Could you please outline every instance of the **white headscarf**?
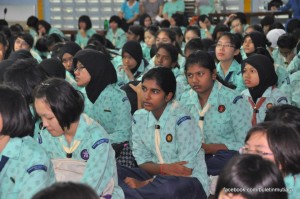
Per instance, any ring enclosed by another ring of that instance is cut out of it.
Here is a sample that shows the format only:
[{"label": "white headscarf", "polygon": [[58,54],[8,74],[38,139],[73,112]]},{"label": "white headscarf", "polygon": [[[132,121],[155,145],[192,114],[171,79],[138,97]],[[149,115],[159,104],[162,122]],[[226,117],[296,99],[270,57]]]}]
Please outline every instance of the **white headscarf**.
[{"label": "white headscarf", "polygon": [[272,29],[274,30],[270,30],[267,34],[266,36],[267,38],[271,43],[271,47],[273,48],[277,47],[277,42],[279,37],[284,34],[287,33],[282,29]]}]

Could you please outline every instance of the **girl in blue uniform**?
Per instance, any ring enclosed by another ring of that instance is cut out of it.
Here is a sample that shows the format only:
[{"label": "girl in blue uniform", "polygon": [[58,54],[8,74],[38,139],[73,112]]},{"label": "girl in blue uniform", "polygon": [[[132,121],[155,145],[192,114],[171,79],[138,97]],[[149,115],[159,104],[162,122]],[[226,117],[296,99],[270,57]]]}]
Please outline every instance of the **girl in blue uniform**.
[{"label": "girl in blue uniform", "polygon": [[228,88],[221,83],[217,75],[214,60],[209,54],[203,51],[197,51],[188,56],[185,68],[187,80],[192,89],[182,94],[180,101],[193,115],[197,120],[204,138],[199,143],[205,151],[206,157],[206,161],[208,168],[208,175],[217,176],[225,164],[232,156],[236,154],[239,149],[243,144],[243,140],[247,132],[251,127],[250,118],[251,113],[244,98],[233,90]]},{"label": "girl in blue uniform", "polygon": [[0,88],[0,185],[0,198],[7,199],[30,198],[37,192],[55,182],[55,178],[54,173],[50,159],[46,152],[38,144],[34,139],[29,136],[33,131],[34,125],[29,108],[23,96],[17,91],[9,87],[1,85]]},{"label": "girl in blue uniform", "polygon": [[216,47],[215,51],[216,57],[219,61],[217,65],[217,72],[219,76],[220,77],[226,82],[235,86],[237,91],[240,92],[244,90],[246,88],[243,82],[243,80],[241,72],[241,67],[240,62],[241,64],[242,58],[240,52],[241,42],[237,35],[236,35],[232,33],[223,33],[223,34],[217,41]]},{"label": "girl in blue uniform", "polygon": [[122,22],[120,18],[117,16],[115,15],[111,17],[109,21],[109,27],[110,27],[107,32],[105,37],[110,41],[111,41],[115,48],[120,49],[121,49],[126,42],[127,40],[126,34],[125,33],[121,27],[122,26]]},{"label": "girl in blue uniform", "polygon": [[265,116],[267,110],[273,106],[279,104],[284,104],[288,103],[287,97],[280,90],[275,87],[278,78],[275,72],[274,66],[269,58],[263,55],[257,54],[249,57],[243,62],[242,67],[243,78],[246,86],[248,89],[244,90],[241,94],[247,99],[249,103],[248,108],[253,111],[252,118],[252,125],[255,125],[260,122],[264,120]]},{"label": "girl in blue uniform", "polygon": [[45,35],[50,35],[54,33],[60,35],[58,36],[64,37],[63,31],[62,33],[59,29],[58,29],[51,26],[51,24],[44,20],[39,20],[37,24],[38,32],[39,33],[39,37],[41,37]]},{"label": "girl in blue uniform", "polygon": [[300,148],[299,141],[300,143],[299,125],[293,124],[288,121],[285,124],[280,121],[264,122],[259,124],[251,129],[245,139],[245,146],[241,149],[242,153],[252,154],[256,154],[261,156],[266,159],[270,160],[275,163],[277,167],[281,170],[281,174],[283,175],[288,194],[288,199],[295,199],[299,198],[300,186]]},{"label": "girl in blue uniform", "polygon": [[242,50],[243,48],[243,59],[245,59],[253,54],[257,53],[258,54],[263,54],[269,57],[273,63],[275,68],[276,73],[278,77],[277,86],[280,87],[285,79],[289,76],[286,70],[283,65],[278,64],[274,63],[274,60],[267,49],[267,46],[270,46],[271,43],[267,40],[266,36],[262,33],[257,31],[254,31],[250,33],[246,35],[245,34]]},{"label": "girl in blue uniform", "polygon": [[[38,85],[33,93],[34,99],[34,106],[37,113],[41,119],[43,126],[38,136],[38,142],[47,152],[51,158],[56,170],[56,177],[58,181],[79,181],[88,184],[96,191],[98,196],[103,197],[124,198],[123,193],[117,182],[116,164],[113,150],[107,134],[103,127],[83,113],[84,107],[84,99],[81,93],[73,88],[69,83],[62,79],[56,78],[51,78]],[[70,165],[69,170],[73,175],[66,175],[59,169],[65,169],[64,165]],[[77,178],[73,178],[75,172],[81,173]],[[81,171],[76,169],[84,167]]]},{"label": "girl in blue uniform", "polygon": [[198,199],[206,198],[208,187],[206,169],[203,152],[199,143],[202,140],[200,131],[191,115],[176,102],[172,100],[176,91],[176,81],[174,76],[170,69],[160,67],[149,70],[143,77],[142,82],[142,99],[144,108],[135,112],[132,125],[133,135],[132,134],[133,149],[133,153],[140,168],[131,169],[124,167],[118,167],[119,181],[125,193],[125,197],[132,198],[200,198]]},{"label": "girl in blue uniform", "polygon": [[82,48],[84,48],[86,46],[89,39],[93,34],[96,34],[96,32],[92,27],[92,23],[89,16],[85,15],[83,15],[79,17],[78,22],[78,28],[79,30],[77,31],[76,38],[75,42]]},{"label": "girl in blue uniform", "polygon": [[145,71],[148,64],[148,62],[143,58],[143,54],[141,46],[139,42],[135,41],[130,41],[126,42],[122,49],[122,65],[118,66],[116,70],[117,71],[118,81],[118,85],[121,86],[131,81],[135,80]]},{"label": "girl in blue uniform", "polygon": [[158,32],[158,27],[153,25],[152,25],[145,29],[144,36],[144,44],[146,44],[142,46],[143,53],[143,57],[149,62],[151,58],[150,51],[152,46],[155,45],[155,37],[157,30]]},{"label": "girl in blue uniform", "polygon": [[71,42],[66,42],[61,48],[59,54],[59,58],[64,66],[66,71],[66,80],[72,85],[76,88],[77,88],[76,81],[75,83],[75,78],[73,64],[73,58],[76,53],[81,50],[81,48],[77,43],[73,42],[69,41]]},{"label": "girl in blue uniform", "polygon": [[[102,125],[109,135],[110,142],[117,145],[114,149],[124,146],[124,150],[129,150],[128,141],[130,140],[131,132],[131,109],[130,104],[125,92],[121,90],[117,84],[117,76],[116,71],[109,59],[106,55],[95,50],[87,49],[80,51],[75,55],[73,60],[76,79],[77,85],[84,88],[85,92],[85,113]],[[126,159],[123,161],[127,162]]]}]

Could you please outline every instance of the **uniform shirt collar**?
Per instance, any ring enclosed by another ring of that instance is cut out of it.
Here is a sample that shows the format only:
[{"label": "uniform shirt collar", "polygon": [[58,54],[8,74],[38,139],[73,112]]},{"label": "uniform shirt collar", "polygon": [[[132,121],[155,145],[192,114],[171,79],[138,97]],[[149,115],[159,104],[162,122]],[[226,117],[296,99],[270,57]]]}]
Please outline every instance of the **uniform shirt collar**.
[{"label": "uniform shirt collar", "polygon": [[166,107],[161,116],[159,119],[159,121],[157,121],[152,112],[148,112],[148,125],[147,127],[155,126],[156,125],[160,125],[161,128],[163,128],[166,124],[169,114],[170,110],[172,106],[172,102],[169,102]]},{"label": "uniform shirt collar", "polygon": [[18,159],[19,158],[21,149],[22,143],[23,142],[21,138],[10,138],[9,142],[7,144],[1,154],[2,155],[6,156],[6,157],[14,159]]}]

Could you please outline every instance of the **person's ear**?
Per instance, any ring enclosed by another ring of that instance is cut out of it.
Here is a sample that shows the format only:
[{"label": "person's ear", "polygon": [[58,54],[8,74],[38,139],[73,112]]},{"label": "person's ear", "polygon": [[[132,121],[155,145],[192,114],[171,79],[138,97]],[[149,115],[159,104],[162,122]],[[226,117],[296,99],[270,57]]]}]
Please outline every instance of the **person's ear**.
[{"label": "person's ear", "polygon": [[217,79],[217,74],[216,69],[214,69],[212,75],[212,79],[215,80]]},{"label": "person's ear", "polygon": [[172,99],[174,95],[173,92],[169,92],[165,97],[165,101],[168,102]]}]

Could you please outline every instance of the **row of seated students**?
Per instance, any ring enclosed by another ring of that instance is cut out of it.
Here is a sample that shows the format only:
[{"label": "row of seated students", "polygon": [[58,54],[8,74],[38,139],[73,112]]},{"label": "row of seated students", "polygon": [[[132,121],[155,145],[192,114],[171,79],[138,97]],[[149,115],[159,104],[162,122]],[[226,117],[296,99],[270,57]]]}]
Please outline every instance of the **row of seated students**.
[{"label": "row of seated students", "polygon": [[[13,43],[14,51],[0,62],[1,81],[3,85],[1,98],[2,142],[0,175],[3,175],[3,182],[9,182],[1,192],[4,198],[29,198],[37,191],[55,182],[52,164],[55,169],[56,180],[60,180],[59,165],[80,165],[82,169],[77,179],[91,186],[100,197],[128,198],[205,198],[215,189],[212,182],[216,182],[224,166],[242,148],[242,153],[255,153],[264,157],[270,156],[282,173],[287,188],[294,190],[289,193],[291,198],[296,197],[299,184],[297,180],[299,172],[299,158],[289,160],[282,158],[290,155],[288,150],[281,150],[299,143],[297,122],[283,118],[292,116],[280,113],[277,119],[291,122],[291,126],[279,128],[287,143],[273,143],[268,136],[268,126],[257,130],[249,130],[265,120],[266,113],[281,104],[294,104],[291,109],[297,113],[297,85],[293,88],[292,79],[285,66],[275,64],[267,48],[269,43],[265,34],[258,31],[252,31],[244,36],[224,30],[210,44],[198,34],[197,38],[189,38],[184,48],[184,56],[172,28],[156,28],[153,40],[152,59],[147,59],[144,55],[141,43],[144,34],[134,34],[136,26],[131,26],[127,33],[128,40],[119,51],[110,52],[105,47],[105,39],[97,34],[92,36],[85,49],[72,41],[57,44],[51,54],[52,58],[47,58],[39,63],[32,56],[30,49],[35,41],[26,33],[18,33]],[[279,46],[278,51],[287,63],[290,53],[285,52]],[[296,146],[293,150],[299,155],[299,150]],[[9,39],[3,34],[4,42]],[[261,141],[259,147],[254,143]],[[25,184],[29,187],[20,189]],[[290,63],[299,57],[295,56]],[[35,183],[27,183],[32,179]]]}]

